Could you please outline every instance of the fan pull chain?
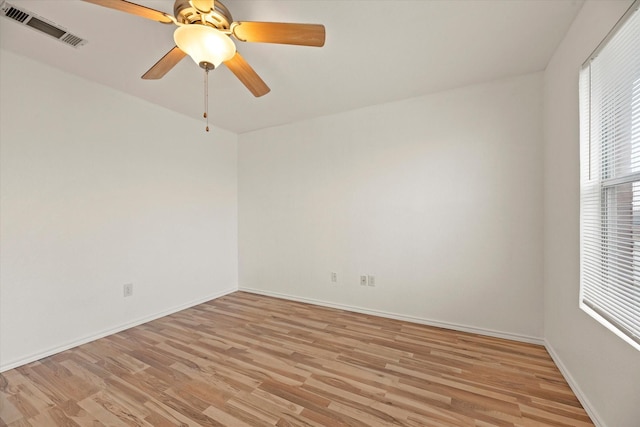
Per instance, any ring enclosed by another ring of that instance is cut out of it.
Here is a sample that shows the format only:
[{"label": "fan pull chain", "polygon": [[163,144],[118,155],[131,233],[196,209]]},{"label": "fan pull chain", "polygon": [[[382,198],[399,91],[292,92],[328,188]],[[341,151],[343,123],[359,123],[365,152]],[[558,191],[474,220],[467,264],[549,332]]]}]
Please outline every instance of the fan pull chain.
[{"label": "fan pull chain", "polygon": [[206,120],[206,132],[209,132],[209,127],[208,108],[209,104],[208,100],[209,94],[208,81],[209,69],[205,68],[204,85],[204,117]]}]

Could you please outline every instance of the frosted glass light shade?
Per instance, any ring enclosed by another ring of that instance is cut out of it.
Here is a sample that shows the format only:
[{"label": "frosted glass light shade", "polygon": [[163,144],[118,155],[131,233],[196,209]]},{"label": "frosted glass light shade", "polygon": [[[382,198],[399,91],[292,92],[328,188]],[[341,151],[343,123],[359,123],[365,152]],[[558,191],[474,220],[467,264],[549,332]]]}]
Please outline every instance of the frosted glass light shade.
[{"label": "frosted glass light shade", "polygon": [[199,24],[192,24],[180,26],[174,31],[174,40],[177,46],[194,60],[200,66],[203,62],[213,64],[214,67],[218,67],[222,62],[232,58],[235,54],[236,50],[235,43],[224,33],[212,27]]}]

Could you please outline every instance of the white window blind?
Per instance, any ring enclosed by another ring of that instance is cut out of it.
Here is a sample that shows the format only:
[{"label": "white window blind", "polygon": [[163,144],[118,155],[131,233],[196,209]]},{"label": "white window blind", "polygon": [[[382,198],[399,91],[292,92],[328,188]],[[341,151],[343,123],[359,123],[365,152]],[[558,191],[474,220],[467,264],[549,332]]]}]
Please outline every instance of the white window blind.
[{"label": "white window blind", "polygon": [[637,11],[640,4],[640,0],[636,0],[623,18],[585,64],[580,74],[581,168],[581,279],[580,305],[584,310],[635,347],[640,350],[640,15]]}]

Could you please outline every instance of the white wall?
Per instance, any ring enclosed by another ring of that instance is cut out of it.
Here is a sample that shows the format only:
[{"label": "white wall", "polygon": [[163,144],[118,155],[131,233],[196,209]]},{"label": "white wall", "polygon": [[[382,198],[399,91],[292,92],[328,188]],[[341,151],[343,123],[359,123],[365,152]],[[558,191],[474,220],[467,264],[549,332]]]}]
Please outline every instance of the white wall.
[{"label": "white wall", "polygon": [[[0,62],[0,153],[1,157],[0,198],[0,368],[4,370],[82,341],[185,306],[237,289],[237,135],[221,130],[206,134],[202,123],[2,50]],[[122,285],[134,283],[134,296],[124,299]]]},{"label": "white wall", "polygon": [[590,1],[585,4],[548,66],[544,78],[545,123],[544,170],[544,224],[545,338],[552,353],[579,394],[586,400],[594,421],[603,426],[616,427],[636,427],[640,425],[640,354],[583,312],[578,308],[579,282],[579,141],[578,74],[581,65],[622,15],[631,2],[626,1]]},{"label": "white wall", "polygon": [[[534,340],[542,336],[542,73],[538,73],[354,111],[241,135],[239,139],[239,241],[240,288],[397,315],[402,317]],[[375,288],[359,286],[360,274],[376,275]],[[338,285],[330,284],[331,271],[338,272]]]}]

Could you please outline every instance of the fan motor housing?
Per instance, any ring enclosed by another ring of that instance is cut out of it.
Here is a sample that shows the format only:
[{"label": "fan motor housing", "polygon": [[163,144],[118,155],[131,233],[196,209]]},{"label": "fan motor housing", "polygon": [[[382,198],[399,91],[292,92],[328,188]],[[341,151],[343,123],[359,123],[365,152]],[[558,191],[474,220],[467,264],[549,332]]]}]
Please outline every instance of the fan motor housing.
[{"label": "fan motor housing", "polygon": [[[197,23],[210,25],[219,30],[228,30],[233,20],[230,12],[221,2],[216,0],[214,3],[214,9],[208,14],[201,14],[196,8],[192,7],[188,0],[176,0],[174,6],[174,15],[177,21],[183,24],[190,24]],[[204,17],[205,22],[202,21]]]}]

